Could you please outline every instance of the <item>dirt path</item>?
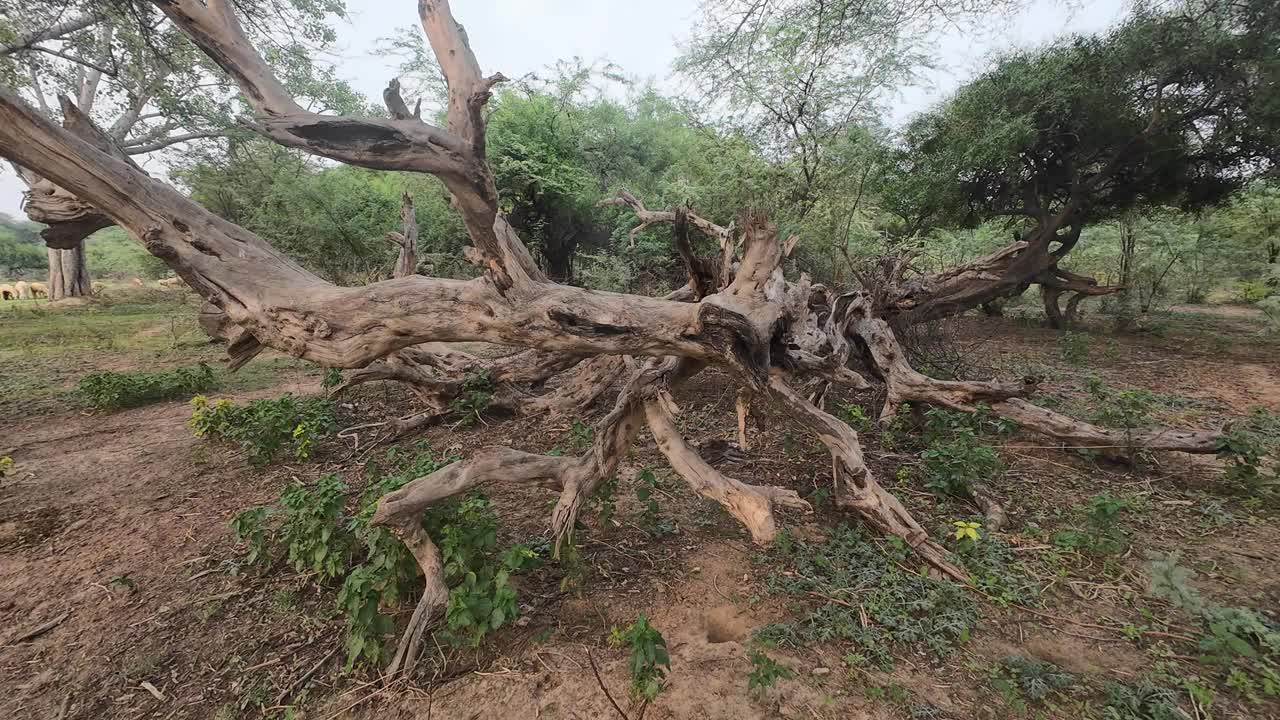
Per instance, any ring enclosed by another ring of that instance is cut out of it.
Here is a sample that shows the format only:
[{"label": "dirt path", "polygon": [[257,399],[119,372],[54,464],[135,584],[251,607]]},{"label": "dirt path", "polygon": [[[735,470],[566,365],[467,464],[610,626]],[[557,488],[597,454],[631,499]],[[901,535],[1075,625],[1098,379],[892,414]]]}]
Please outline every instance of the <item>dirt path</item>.
[{"label": "dirt path", "polygon": [[[156,699],[139,685],[143,678],[157,687],[177,685],[193,668],[165,664],[163,657],[181,628],[162,619],[203,605],[202,597],[219,595],[227,584],[221,572],[199,573],[210,567],[209,549],[227,542],[226,518],[255,494],[256,477],[236,457],[210,452],[183,425],[190,412],[185,403],[172,402],[106,415],[68,414],[5,429],[4,450],[14,458],[17,472],[0,486],[0,626],[8,629],[0,643],[0,670],[7,691],[0,703],[0,717],[53,717],[65,697],[107,682],[114,673],[134,686],[116,697],[120,717],[143,711]],[[9,639],[65,614],[66,620],[29,642],[14,646]],[[247,395],[252,397],[315,389],[294,381]],[[76,703],[77,717],[91,709]]]}]

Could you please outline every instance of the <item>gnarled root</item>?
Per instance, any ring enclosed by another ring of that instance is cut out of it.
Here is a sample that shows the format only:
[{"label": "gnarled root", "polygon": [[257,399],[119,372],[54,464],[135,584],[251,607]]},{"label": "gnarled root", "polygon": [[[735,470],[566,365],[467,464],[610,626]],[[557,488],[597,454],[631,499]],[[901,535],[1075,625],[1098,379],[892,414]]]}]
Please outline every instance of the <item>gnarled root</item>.
[{"label": "gnarled root", "polygon": [[828,448],[832,456],[836,498],[839,506],[854,510],[868,523],[881,532],[900,537],[924,559],[940,571],[962,582],[969,582],[965,571],[948,561],[946,550],[930,539],[928,534],[895,497],[880,486],[865,463],[856,433],[845,423],[810,403],[785,381],[782,375],[776,372],[770,378],[769,388],[771,395]]},{"label": "gnarled root", "polygon": [[686,441],[676,426],[671,408],[673,404],[664,392],[657,397],[647,400],[644,407],[646,420],[659,449],[677,473],[683,477],[697,493],[717,502],[746,526],[756,543],[765,544],[773,540],[777,530],[772,510],[775,504],[811,512],[810,504],[801,499],[795,491],[781,487],[748,485],[723,475],[704,460]]},{"label": "gnarled root", "polygon": [[1217,452],[1220,434],[1216,432],[1167,428],[1117,429],[1099,427],[1035,405],[1021,398],[1035,390],[1037,382],[1030,378],[1020,382],[942,381],[923,375],[910,366],[892,331],[885,321],[871,314],[866,301],[860,301],[854,309],[855,318],[851,330],[865,347],[868,360],[885,380],[888,389],[884,415],[890,414],[899,403],[925,403],[965,412],[976,412],[981,404],[994,414],[1017,422],[1024,427],[1077,447],[1097,449],[1107,456],[1123,460],[1135,449],[1168,450],[1204,454]]}]

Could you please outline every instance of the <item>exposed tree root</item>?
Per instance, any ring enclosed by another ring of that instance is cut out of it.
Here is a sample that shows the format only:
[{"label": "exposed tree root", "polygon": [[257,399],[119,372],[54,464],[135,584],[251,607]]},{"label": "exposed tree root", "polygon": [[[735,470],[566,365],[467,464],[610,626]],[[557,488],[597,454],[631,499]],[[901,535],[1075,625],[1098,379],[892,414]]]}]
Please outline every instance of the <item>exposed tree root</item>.
[{"label": "exposed tree root", "polygon": [[777,530],[772,510],[775,504],[811,512],[811,506],[794,491],[786,488],[748,485],[723,475],[704,460],[686,441],[676,426],[671,409],[673,403],[664,392],[645,402],[645,415],[660,452],[665,456],[675,471],[686,480],[694,491],[717,502],[747,527],[756,543],[764,544],[773,541]]},{"label": "exposed tree root", "polygon": [[788,384],[783,377],[776,373],[770,378],[769,393],[788,410],[790,415],[812,432],[831,452],[837,505],[855,511],[869,524],[881,532],[900,537],[924,559],[940,571],[962,582],[968,583],[967,573],[948,561],[946,550],[930,539],[927,532],[895,497],[880,486],[865,463],[856,433],[845,423],[811,404]]},{"label": "exposed tree root", "polygon": [[1122,460],[1129,457],[1135,449],[1168,450],[1202,454],[1216,453],[1221,432],[1161,428],[1112,429],[1100,427],[1035,405],[1021,398],[1036,389],[1036,380],[1028,378],[1021,382],[942,381],[928,377],[912,369],[887,322],[869,313],[866,301],[855,306],[852,331],[865,346],[870,361],[885,380],[887,397],[884,413],[888,416],[899,403],[925,403],[966,412],[976,412],[981,405],[994,414],[1018,422],[1021,426],[1064,442],[1074,447],[1095,448],[1107,456]]}]

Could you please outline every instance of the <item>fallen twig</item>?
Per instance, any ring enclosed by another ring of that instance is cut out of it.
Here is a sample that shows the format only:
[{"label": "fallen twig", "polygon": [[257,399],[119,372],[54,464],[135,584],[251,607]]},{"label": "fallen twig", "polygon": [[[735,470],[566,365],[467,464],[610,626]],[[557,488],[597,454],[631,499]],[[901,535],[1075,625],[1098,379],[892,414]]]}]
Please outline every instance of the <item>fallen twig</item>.
[{"label": "fallen twig", "polygon": [[341,647],[341,644],[335,644],[333,648],[321,658],[322,659],[287,687],[287,688],[277,699],[276,704],[281,705],[311,679],[320,669],[325,664],[336,654]]},{"label": "fallen twig", "polygon": [[71,611],[66,611],[61,615],[34,628],[21,634],[14,638],[6,642],[6,646],[14,646],[34,639],[58,626],[70,617]]},{"label": "fallen twig", "polygon": [[589,648],[587,648],[587,655],[596,680],[599,686],[613,707],[623,720],[630,720],[628,716],[617,703],[604,683],[598,669],[597,665]]}]

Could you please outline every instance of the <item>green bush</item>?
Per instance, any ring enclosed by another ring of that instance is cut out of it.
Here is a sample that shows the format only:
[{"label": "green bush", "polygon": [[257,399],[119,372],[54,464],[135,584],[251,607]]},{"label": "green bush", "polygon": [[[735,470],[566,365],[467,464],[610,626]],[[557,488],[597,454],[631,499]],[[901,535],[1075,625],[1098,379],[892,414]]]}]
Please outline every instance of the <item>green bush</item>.
[{"label": "green bush", "polygon": [[1258,301],[1256,305],[1263,313],[1268,323],[1268,330],[1274,333],[1280,331],[1280,296],[1273,295]]},{"label": "green bush", "polygon": [[1237,287],[1238,296],[1243,302],[1250,303],[1256,303],[1272,295],[1276,290],[1264,281],[1241,281]]},{"label": "green bush", "polygon": [[991,423],[983,412],[969,414],[936,409],[926,412],[926,423],[923,439],[928,447],[920,454],[926,485],[937,492],[963,498],[972,497],[973,484],[989,481],[1003,470],[1003,465],[994,448],[981,442],[977,436]]},{"label": "green bush", "polygon": [[1077,550],[1092,555],[1100,556],[1120,554],[1128,549],[1130,540],[1129,532],[1119,525],[1119,518],[1130,506],[1128,501],[1105,492],[1092,498],[1076,510],[1082,521],[1075,527],[1055,533],[1051,539],[1054,544],[1065,549]]},{"label": "green bush", "polygon": [[[420,568],[406,545],[388,529],[370,525],[381,497],[447,464],[449,458],[436,459],[426,448],[411,456],[392,447],[383,464],[371,462],[365,467],[366,486],[354,515],[346,515],[347,488],[336,474],[323,476],[311,487],[295,482],[282,491],[278,507],[252,507],[236,515],[230,522],[237,541],[245,545],[245,561],[269,565],[282,556],[292,570],[324,584],[343,579],[335,600],[339,612],[346,620],[345,644],[348,670],[361,660],[378,665],[386,658],[385,636],[394,630],[394,622],[383,609],[396,606],[420,589]],[[446,583],[450,586],[445,628],[439,635],[446,642],[478,644],[486,634],[517,618],[516,592],[509,576],[533,566],[538,556],[521,544],[498,553],[496,546],[497,524],[488,500],[476,493],[465,498],[452,498],[432,506],[422,517],[422,527],[441,548]]]},{"label": "green bush", "polygon": [[187,424],[197,437],[218,439],[238,444],[248,452],[250,461],[257,466],[267,465],[283,450],[288,449],[296,459],[305,460],[311,456],[315,443],[334,434],[337,429],[334,404],[322,397],[297,398],[289,393],[278,398],[255,400],[241,406],[225,399],[211,401],[201,394],[192,399],[193,413]]},{"label": "green bush", "polygon": [[72,393],[97,410],[116,410],[184,397],[211,390],[218,384],[213,371],[207,364],[201,363],[192,367],[183,367],[170,370],[149,372],[122,372],[106,371],[93,373],[81,378]]},{"label": "green bush", "polygon": [[632,680],[631,693],[633,697],[642,698],[647,702],[652,702],[662,690],[666,673],[670,670],[670,659],[665,639],[659,631],[651,625],[645,615],[640,615],[633,623],[624,630],[614,629],[611,636],[611,644],[618,646],[627,646],[630,650],[629,669]]}]

